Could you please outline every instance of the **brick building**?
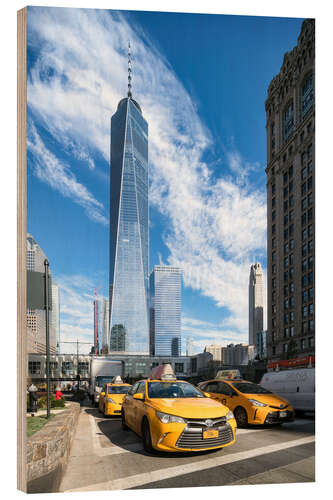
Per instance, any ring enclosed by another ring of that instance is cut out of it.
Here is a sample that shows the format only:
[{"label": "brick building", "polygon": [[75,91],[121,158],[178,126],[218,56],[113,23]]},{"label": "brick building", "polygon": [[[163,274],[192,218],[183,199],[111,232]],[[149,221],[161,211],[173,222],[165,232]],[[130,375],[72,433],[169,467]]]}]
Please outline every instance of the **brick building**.
[{"label": "brick building", "polygon": [[268,325],[267,348],[268,359],[274,360],[314,353],[315,339],[315,314],[314,310],[315,224],[315,103],[314,94],[315,72],[315,21],[310,19],[303,22],[297,45],[291,52],[285,54],[280,72],[271,82],[268,88],[268,97],[265,104],[267,120],[267,215],[268,315]]}]

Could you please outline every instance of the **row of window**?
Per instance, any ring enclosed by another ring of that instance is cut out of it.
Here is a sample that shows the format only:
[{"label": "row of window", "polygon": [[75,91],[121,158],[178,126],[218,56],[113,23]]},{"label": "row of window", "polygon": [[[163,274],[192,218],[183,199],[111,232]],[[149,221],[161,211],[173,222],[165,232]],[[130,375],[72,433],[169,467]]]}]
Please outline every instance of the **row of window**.
[{"label": "row of window", "polygon": [[313,227],[311,223],[307,228],[302,231],[302,241],[306,240],[308,238],[306,237],[311,237],[313,234]]},{"label": "row of window", "polygon": [[[299,345],[300,349],[303,350],[314,347],[314,337],[310,337],[307,339],[301,339]],[[290,344],[286,343],[284,344],[283,345],[283,352],[287,353],[288,351],[289,345]]]},{"label": "row of window", "polygon": [[313,168],[313,166],[312,161],[310,161],[307,166],[304,166],[301,171],[301,179],[302,181],[305,180],[308,175],[312,174]]},{"label": "row of window", "polygon": [[312,191],[308,196],[302,199],[302,211],[306,210],[307,208],[312,206],[313,200],[313,198]]},{"label": "row of window", "polygon": [[[311,271],[307,274],[302,275],[302,287],[304,288],[305,286],[312,285],[313,283],[313,271]],[[291,280],[294,278],[294,269],[293,267],[288,270],[284,272],[284,282],[288,282],[286,281]],[[276,289],[276,283],[277,285],[276,279],[274,276],[272,279],[272,290]],[[314,263],[311,263],[311,268],[313,264]]]},{"label": "row of window", "polygon": [[307,258],[309,259],[304,259],[302,262],[302,272],[306,272],[308,268],[309,269],[312,269],[313,267],[313,257],[312,255]]},{"label": "row of window", "polygon": [[[32,374],[40,374],[41,372],[41,362],[39,361],[29,361],[28,364],[29,373]],[[74,374],[74,363],[72,362],[63,362],[62,365],[62,371],[65,375],[69,372],[73,372]],[[79,362],[79,373],[86,372],[88,372],[89,368],[89,362]],[[53,370],[57,370],[58,368],[58,362],[52,361],[51,360],[49,364],[51,372]]]}]

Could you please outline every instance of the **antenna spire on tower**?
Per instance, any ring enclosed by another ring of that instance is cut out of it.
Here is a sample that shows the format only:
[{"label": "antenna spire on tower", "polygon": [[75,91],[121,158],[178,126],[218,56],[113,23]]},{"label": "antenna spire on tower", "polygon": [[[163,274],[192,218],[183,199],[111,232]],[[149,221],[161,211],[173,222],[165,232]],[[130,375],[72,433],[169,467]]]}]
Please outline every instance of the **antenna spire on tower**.
[{"label": "antenna spire on tower", "polygon": [[131,81],[132,77],[131,76],[132,71],[131,64],[131,49],[130,42],[128,42],[128,97],[131,98],[132,96],[131,87],[132,89]]}]

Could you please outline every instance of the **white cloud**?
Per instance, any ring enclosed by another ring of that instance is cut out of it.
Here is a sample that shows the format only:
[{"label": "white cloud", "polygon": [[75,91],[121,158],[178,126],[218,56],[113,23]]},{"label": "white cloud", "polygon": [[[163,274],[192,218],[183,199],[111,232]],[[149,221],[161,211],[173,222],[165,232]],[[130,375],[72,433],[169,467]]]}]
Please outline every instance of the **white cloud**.
[{"label": "white cloud", "polygon": [[[28,89],[28,101],[35,114],[52,135],[65,144],[73,142],[77,148],[84,144],[84,153],[89,163],[89,151],[97,149],[109,163],[110,117],[115,111],[118,102],[126,93],[127,73],[127,42],[131,40],[133,56],[133,96],[139,101],[149,125],[150,181],[150,201],[166,218],[168,225],[165,242],[170,252],[168,263],[182,267],[185,286],[190,287],[215,301],[218,306],[227,308],[229,316],[220,329],[243,335],[247,332],[248,302],[248,278],[251,263],[264,258],[266,241],[266,208],[264,192],[249,184],[248,173],[258,168],[259,164],[249,164],[234,147],[221,162],[220,177],[203,160],[205,151],[214,145],[214,140],[198,115],[195,103],[167,63],[137,27],[133,28],[119,14],[105,11],[69,9],[35,9],[29,17],[29,38],[31,45],[41,46],[40,54],[31,73]],[[99,214],[101,208],[93,203]]]}]

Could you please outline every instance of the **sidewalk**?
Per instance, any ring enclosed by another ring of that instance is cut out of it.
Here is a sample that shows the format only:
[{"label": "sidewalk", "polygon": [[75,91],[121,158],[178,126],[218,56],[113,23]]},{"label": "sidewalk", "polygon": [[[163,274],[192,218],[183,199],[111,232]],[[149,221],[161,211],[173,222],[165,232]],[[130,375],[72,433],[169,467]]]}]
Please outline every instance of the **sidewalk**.
[{"label": "sidewalk", "polygon": [[[50,408],[50,413],[60,413],[66,410],[66,403],[64,408]],[[40,416],[48,414],[46,409],[38,409],[38,412],[33,414],[35,416]],[[27,412],[26,415],[28,417],[32,417],[31,412]]]}]

